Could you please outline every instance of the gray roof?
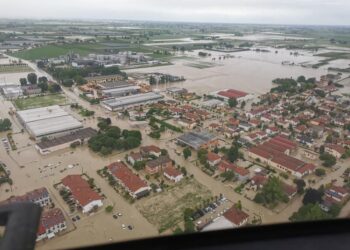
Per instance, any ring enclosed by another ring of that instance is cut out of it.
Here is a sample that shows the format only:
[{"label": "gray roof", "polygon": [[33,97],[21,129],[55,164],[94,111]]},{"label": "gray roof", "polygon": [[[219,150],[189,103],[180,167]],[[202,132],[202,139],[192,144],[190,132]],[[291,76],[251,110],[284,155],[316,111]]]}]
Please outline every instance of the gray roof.
[{"label": "gray roof", "polygon": [[115,98],[103,101],[102,104],[109,106],[113,108],[121,107],[136,104],[140,104],[144,102],[159,100],[165,98],[161,95],[153,92],[148,92],[150,93],[146,93],[128,96],[117,98]]},{"label": "gray roof", "polygon": [[17,112],[17,115],[21,118],[23,122],[27,123],[35,121],[47,119],[57,117],[65,116],[69,115],[67,112],[57,105],[53,105],[53,106],[31,109],[20,111]]},{"label": "gray roof", "polygon": [[106,94],[110,94],[114,95],[112,94],[126,93],[134,91],[137,91],[141,89],[139,86],[126,86],[128,87],[115,88],[102,90],[102,93]]},{"label": "gray roof", "polygon": [[203,145],[215,139],[216,137],[213,135],[209,133],[205,132],[198,133],[194,132],[189,132],[187,133],[186,133],[177,138],[177,140],[181,143],[185,144],[197,150]]}]

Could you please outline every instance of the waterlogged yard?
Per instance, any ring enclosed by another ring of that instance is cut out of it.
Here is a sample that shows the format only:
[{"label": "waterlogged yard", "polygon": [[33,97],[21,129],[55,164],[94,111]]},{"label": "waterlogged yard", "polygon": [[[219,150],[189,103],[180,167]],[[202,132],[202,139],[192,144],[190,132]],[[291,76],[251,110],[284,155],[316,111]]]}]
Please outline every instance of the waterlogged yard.
[{"label": "waterlogged yard", "polygon": [[203,205],[212,195],[210,191],[205,187],[192,178],[183,180],[179,183],[160,193],[142,200],[138,203],[137,208],[146,219],[151,223],[157,226],[159,232],[163,232],[169,229],[175,228],[184,218],[184,211],[186,208],[190,208],[194,209]]},{"label": "waterlogged yard", "polygon": [[14,103],[17,109],[22,110],[34,108],[44,107],[52,105],[61,105],[66,104],[66,100],[67,101],[65,96],[60,94],[53,94],[55,95],[50,95],[38,96],[26,98],[20,98],[15,100]]}]

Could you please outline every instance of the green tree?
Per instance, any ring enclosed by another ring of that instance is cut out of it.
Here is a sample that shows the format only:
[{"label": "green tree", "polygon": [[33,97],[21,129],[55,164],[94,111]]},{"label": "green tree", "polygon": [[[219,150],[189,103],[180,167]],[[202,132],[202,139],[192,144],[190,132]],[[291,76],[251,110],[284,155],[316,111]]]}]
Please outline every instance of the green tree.
[{"label": "green tree", "polygon": [[318,220],[329,219],[332,217],[331,216],[322,210],[318,204],[314,204],[310,203],[308,204],[303,206],[296,212],[290,217],[290,220],[294,222],[301,221],[309,221]]},{"label": "green tree", "polygon": [[306,80],[305,76],[302,75],[297,78],[297,82],[301,83],[302,82],[306,82]]},{"label": "green tree", "polygon": [[304,205],[306,205],[310,203],[314,204],[319,203],[320,203],[324,200],[322,199],[323,195],[323,192],[320,190],[314,189],[308,188],[310,189],[307,189],[302,201]]},{"label": "green tree", "polygon": [[220,174],[221,177],[224,178],[224,181],[232,181],[235,177],[235,173],[233,171],[229,170],[227,171],[226,171]]},{"label": "green tree", "polygon": [[25,78],[20,78],[20,82],[21,86],[23,86],[27,85],[27,79]]},{"label": "green tree", "polygon": [[203,149],[198,150],[197,155],[198,158],[201,164],[205,164],[207,160],[207,156],[208,152],[207,150],[202,148]]},{"label": "green tree", "polygon": [[191,157],[192,153],[190,149],[187,147],[183,150],[183,155],[186,160],[190,157]]},{"label": "green tree", "polygon": [[231,146],[229,150],[228,150],[226,155],[229,161],[232,162],[236,161],[238,159],[239,155],[239,151],[237,146]]},{"label": "green tree", "polygon": [[327,167],[331,167],[335,165],[336,163],[336,159],[333,155],[326,153],[324,153],[320,155],[320,160],[324,161],[323,162],[323,166]]},{"label": "green tree", "polygon": [[34,73],[30,73],[27,75],[27,79],[30,84],[36,84],[37,82],[37,75]]},{"label": "green tree", "polygon": [[106,213],[111,213],[113,210],[113,206],[110,205],[106,207],[105,210]]},{"label": "green tree", "polygon": [[321,168],[317,168],[315,171],[315,174],[318,176],[323,176],[327,173],[326,172],[325,170]]},{"label": "green tree", "polygon": [[12,125],[11,121],[7,118],[3,119],[0,119],[0,132],[6,131],[10,130]]},{"label": "green tree", "polygon": [[230,98],[228,101],[229,106],[232,108],[237,106],[237,104],[238,104],[236,99],[234,98]]},{"label": "green tree", "polygon": [[304,189],[306,185],[305,181],[302,179],[295,179],[294,181],[295,185],[296,183],[297,189],[298,194],[302,194],[304,191]]},{"label": "green tree", "polygon": [[38,86],[41,90],[42,93],[46,92],[46,90],[47,92],[49,87],[47,82],[40,82],[39,81]]},{"label": "green tree", "polygon": [[243,100],[241,103],[241,107],[240,105],[241,109],[245,109],[244,108],[246,104],[245,100],[244,102]]},{"label": "green tree", "polygon": [[270,177],[267,182],[262,189],[260,193],[258,193],[254,199],[257,203],[261,203],[273,206],[276,206],[278,202],[282,201],[283,202],[287,202],[288,198],[284,192],[282,187],[282,183],[279,178],[275,177]]}]

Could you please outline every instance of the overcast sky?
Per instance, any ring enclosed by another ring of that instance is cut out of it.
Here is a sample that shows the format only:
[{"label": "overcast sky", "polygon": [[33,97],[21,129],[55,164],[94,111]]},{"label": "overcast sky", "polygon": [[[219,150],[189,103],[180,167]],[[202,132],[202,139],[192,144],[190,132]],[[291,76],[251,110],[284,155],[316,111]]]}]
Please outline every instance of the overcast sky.
[{"label": "overcast sky", "polygon": [[55,19],[60,18],[109,19],[171,21],[216,22],[243,23],[299,24],[345,25],[350,25],[350,0],[0,0],[0,18],[50,18]]}]

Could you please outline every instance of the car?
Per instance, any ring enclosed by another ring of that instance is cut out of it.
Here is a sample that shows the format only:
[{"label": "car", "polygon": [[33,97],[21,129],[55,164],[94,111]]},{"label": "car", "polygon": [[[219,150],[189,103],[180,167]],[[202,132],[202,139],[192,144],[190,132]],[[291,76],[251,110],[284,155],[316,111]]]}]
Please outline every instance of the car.
[{"label": "car", "polygon": [[122,213],[120,213],[116,214],[120,217],[122,216]]},{"label": "car", "polygon": [[76,217],[77,220],[80,220],[80,216],[78,214]]},{"label": "car", "polygon": [[72,221],[75,222],[76,220],[75,216],[74,218],[73,216]]},{"label": "car", "polygon": [[114,219],[117,219],[118,217],[115,213],[113,216]]},{"label": "car", "polygon": [[126,229],[126,225],[124,224],[122,224],[122,229]]},{"label": "car", "polygon": [[129,225],[128,228],[129,230],[133,230],[133,226]]}]

